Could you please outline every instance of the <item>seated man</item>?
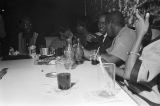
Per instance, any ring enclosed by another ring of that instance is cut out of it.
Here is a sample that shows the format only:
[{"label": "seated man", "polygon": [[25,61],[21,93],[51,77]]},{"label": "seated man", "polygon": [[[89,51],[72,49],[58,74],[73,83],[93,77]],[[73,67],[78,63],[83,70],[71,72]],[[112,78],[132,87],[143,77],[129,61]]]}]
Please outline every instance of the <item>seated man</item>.
[{"label": "seated man", "polygon": [[30,20],[30,18],[26,17],[24,19],[23,18],[21,23],[22,25],[22,33],[21,31],[18,35],[18,44],[19,42],[18,47],[18,51],[22,54],[28,54],[28,47],[32,45],[35,45],[36,47],[36,53],[39,53],[40,52],[40,48],[43,47],[47,46],[46,45],[46,42],[44,38],[45,37],[40,36],[38,33],[34,32],[33,32],[32,28],[32,24]]},{"label": "seated man", "polygon": [[[106,30],[108,35],[112,38],[114,37],[111,47],[106,50],[108,52],[104,54],[101,54],[102,59],[107,62],[110,63],[114,63],[119,66],[120,65],[126,61],[128,57],[128,54],[126,53],[130,52],[131,49],[133,44],[136,39],[136,35],[135,31],[131,29],[126,26],[125,26],[123,14],[118,11],[116,11],[111,13],[106,16]],[[88,51],[84,50],[86,52],[84,52],[86,57],[87,57],[91,54]]]},{"label": "seated man", "polygon": [[104,60],[111,63],[117,63],[121,61],[125,62],[126,61],[128,57],[127,53],[131,51],[133,45],[136,39],[136,35],[135,31],[131,29],[126,26],[125,27],[124,18],[122,14],[123,13],[121,13],[117,11],[113,12],[108,16],[108,17],[106,21],[107,25],[107,31],[108,35],[111,35],[109,36],[114,37],[114,39],[112,43],[111,47],[106,50],[108,54],[101,55]]},{"label": "seated man", "polygon": [[110,47],[112,43],[112,39],[113,40],[108,34],[107,36],[106,27],[106,18],[108,14],[109,13],[104,13],[100,15],[98,19],[98,26],[99,32],[98,32],[95,34],[99,36],[97,37],[98,39],[99,44],[98,45],[100,48],[99,53],[102,54],[106,53],[106,49]]}]

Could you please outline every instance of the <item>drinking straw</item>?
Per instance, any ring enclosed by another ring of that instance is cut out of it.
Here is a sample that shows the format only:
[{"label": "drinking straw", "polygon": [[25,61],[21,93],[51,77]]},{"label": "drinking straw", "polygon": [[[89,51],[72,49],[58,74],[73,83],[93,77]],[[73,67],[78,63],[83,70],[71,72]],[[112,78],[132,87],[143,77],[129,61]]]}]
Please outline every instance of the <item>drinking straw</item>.
[{"label": "drinking straw", "polygon": [[[97,57],[97,55],[100,49],[100,46],[98,47],[97,52],[96,52],[95,57]],[[102,43],[104,43],[105,40],[106,39],[106,36],[105,35]],[[105,34],[106,35],[106,34]]]},{"label": "drinking straw", "polygon": [[102,70],[104,76],[105,70],[103,66],[102,59],[101,61],[101,56],[98,57],[98,58],[100,65],[101,70]]},{"label": "drinking straw", "polygon": [[99,46],[96,52],[95,56],[96,58],[99,51],[100,47],[100,46]]}]

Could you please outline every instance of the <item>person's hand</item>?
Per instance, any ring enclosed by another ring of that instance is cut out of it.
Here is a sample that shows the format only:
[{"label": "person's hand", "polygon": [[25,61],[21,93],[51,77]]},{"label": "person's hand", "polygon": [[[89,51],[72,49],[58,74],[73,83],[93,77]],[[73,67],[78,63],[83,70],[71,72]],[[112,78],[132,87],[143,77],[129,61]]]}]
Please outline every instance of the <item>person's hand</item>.
[{"label": "person's hand", "polygon": [[87,36],[86,34],[86,40],[89,42],[91,42],[92,37],[89,33]]},{"label": "person's hand", "polygon": [[88,42],[92,42],[92,39],[97,37],[93,36],[95,35],[89,34],[88,34],[86,38]]},{"label": "person's hand", "polygon": [[137,21],[136,19],[135,27],[137,35],[141,35],[142,38],[147,32],[149,27],[149,16],[150,16],[148,12],[145,16],[145,18],[144,18],[140,15],[138,9],[136,12]]},{"label": "person's hand", "polygon": [[85,50],[87,49],[83,48],[84,56],[85,58],[89,60],[90,59],[91,51]]}]

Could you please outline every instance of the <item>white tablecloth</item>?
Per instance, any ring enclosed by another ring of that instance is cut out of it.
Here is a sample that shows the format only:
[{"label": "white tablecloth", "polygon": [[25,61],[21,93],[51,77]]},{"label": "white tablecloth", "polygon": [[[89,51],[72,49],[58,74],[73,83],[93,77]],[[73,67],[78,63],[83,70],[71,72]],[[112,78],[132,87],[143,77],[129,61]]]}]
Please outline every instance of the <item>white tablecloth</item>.
[{"label": "white tablecloth", "polygon": [[88,61],[84,62],[84,64],[80,65],[79,65],[73,70],[71,70],[71,81],[76,84],[69,90],[64,91],[60,91],[57,87],[57,81],[56,77],[52,78],[46,77],[46,74],[50,72],[56,72],[56,70],[55,65],[36,65],[32,64],[34,63],[32,59],[27,59],[23,60],[5,61],[0,61],[0,69],[7,67],[8,71],[6,75],[0,80],[0,106],[64,106],[111,106],[129,106],[127,105],[133,106],[137,106],[137,103],[125,92],[116,84],[116,95],[114,96],[104,97],[99,95],[99,93],[105,89],[103,85],[105,83],[102,79],[101,74],[102,74],[100,70],[99,65],[93,65]]}]

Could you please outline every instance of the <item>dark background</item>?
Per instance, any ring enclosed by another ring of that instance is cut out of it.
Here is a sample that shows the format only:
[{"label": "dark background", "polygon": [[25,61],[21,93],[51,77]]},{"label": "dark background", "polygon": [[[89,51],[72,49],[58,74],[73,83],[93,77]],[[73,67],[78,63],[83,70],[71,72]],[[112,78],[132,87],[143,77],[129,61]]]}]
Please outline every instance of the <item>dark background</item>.
[{"label": "dark background", "polygon": [[76,20],[77,16],[78,17],[84,16],[84,0],[0,0],[0,8],[5,10],[3,13],[3,17],[4,17],[7,35],[8,36],[11,38],[16,36],[18,29],[19,20],[25,16],[29,16],[32,20],[34,30],[39,33],[44,34],[42,35],[47,36],[51,33],[54,33],[57,27],[62,24],[67,24],[71,26],[72,27],[74,27]]}]

